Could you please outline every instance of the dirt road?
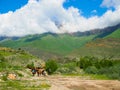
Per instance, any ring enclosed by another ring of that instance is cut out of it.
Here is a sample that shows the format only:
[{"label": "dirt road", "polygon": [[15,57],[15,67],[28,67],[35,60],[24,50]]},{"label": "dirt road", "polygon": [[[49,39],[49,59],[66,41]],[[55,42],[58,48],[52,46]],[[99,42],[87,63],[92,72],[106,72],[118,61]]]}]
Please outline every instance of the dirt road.
[{"label": "dirt road", "polygon": [[79,77],[71,77],[57,76],[48,76],[46,77],[39,77],[40,80],[46,79],[49,83],[51,86],[49,90],[120,90],[120,81],[114,80],[86,80],[82,79]]},{"label": "dirt road", "polygon": [[[62,77],[51,77],[47,79],[52,83],[52,86],[50,90],[120,90],[120,82],[118,81],[113,81],[99,80],[82,80],[78,77],[64,77],[66,78]],[[54,89],[55,88],[57,89]]]}]

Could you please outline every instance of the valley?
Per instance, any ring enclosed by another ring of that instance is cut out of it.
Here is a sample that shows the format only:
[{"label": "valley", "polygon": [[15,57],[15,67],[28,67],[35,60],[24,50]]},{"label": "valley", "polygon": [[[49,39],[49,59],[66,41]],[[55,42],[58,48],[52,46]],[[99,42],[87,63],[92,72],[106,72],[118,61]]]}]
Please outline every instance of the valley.
[{"label": "valley", "polygon": [[[92,32],[88,34],[88,32],[83,34],[77,33],[77,35],[74,33],[71,34],[69,33],[62,34],[48,33],[34,35],[30,35],[22,37],[16,37],[18,38],[10,37],[2,38],[0,42],[0,85],[1,85],[0,89],[3,90],[11,89],[16,90],[50,90],[62,90],[60,89],[67,90],[118,90],[120,89],[119,84],[120,76],[119,71],[120,67],[120,29],[118,28],[115,30],[111,29],[106,32],[101,32],[103,33],[98,32],[94,33]],[[30,68],[28,70],[28,66],[32,68],[35,67],[42,67],[47,71],[48,75],[46,76],[41,76],[39,77],[35,75],[33,78]],[[13,80],[8,78],[9,74],[15,74],[17,77]]]}]

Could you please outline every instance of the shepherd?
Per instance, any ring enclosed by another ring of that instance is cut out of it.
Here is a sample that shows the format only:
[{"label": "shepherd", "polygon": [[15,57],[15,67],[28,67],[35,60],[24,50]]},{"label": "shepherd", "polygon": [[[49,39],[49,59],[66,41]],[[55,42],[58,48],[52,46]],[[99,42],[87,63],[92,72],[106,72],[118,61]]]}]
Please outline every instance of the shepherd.
[{"label": "shepherd", "polygon": [[37,71],[35,68],[31,68],[31,71],[33,75],[34,77]]}]

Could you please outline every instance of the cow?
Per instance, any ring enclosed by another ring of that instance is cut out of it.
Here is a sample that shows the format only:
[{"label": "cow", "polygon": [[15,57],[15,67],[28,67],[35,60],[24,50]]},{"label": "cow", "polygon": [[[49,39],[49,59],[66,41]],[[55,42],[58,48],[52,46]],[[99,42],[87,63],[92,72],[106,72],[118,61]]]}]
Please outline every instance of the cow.
[{"label": "cow", "polygon": [[42,75],[46,76],[47,74],[44,68],[36,67],[31,67],[33,68],[29,67],[27,68],[31,69],[31,71],[33,75],[34,76],[35,76],[36,72],[38,76]]}]

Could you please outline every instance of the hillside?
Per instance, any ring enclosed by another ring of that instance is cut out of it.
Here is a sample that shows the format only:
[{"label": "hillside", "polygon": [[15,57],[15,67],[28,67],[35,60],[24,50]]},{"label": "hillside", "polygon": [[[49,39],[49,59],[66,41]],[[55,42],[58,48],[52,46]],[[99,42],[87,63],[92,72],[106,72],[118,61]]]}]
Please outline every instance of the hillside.
[{"label": "hillside", "polygon": [[117,29],[117,30],[106,36],[100,39],[97,39],[92,41],[88,43],[84,46],[78,49],[71,52],[70,57],[71,55],[74,56],[92,56],[103,57],[107,58],[105,57],[110,58],[120,58],[120,29]]},{"label": "hillside", "polygon": [[[119,40],[120,36],[120,24],[117,25],[108,27],[102,29],[98,29],[82,32],[69,33],[59,34],[49,32],[47,33],[32,35],[30,35],[22,37],[1,37],[0,45],[2,46],[9,47],[15,49],[22,48],[22,49],[27,51],[31,53],[36,56],[41,57],[39,58],[45,59],[54,58],[63,57],[67,55],[69,56],[70,55],[75,56],[73,55],[82,56],[91,55],[96,56],[97,53],[97,56],[103,56],[101,57],[108,56],[113,56],[117,57],[119,52],[120,42]],[[117,43],[117,47],[116,45]],[[101,39],[98,39],[99,38]]]},{"label": "hillside", "polygon": [[46,57],[46,56],[50,57],[53,56],[51,57],[56,56],[67,55],[67,54],[75,49],[80,48],[78,47],[84,46],[85,43],[92,40],[95,36],[96,35],[84,36],[80,37],[74,36],[67,34],[63,34],[59,35],[53,34],[48,33],[48,34],[35,35],[31,35],[24,37],[21,38],[17,40],[7,40],[1,41],[1,45],[4,46],[13,48],[18,49],[16,48],[21,48],[26,50],[37,56],[39,56]]},{"label": "hillside", "polygon": [[4,72],[9,71],[11,71],[25,69],[27,65],[28,65],[34,62],[35,66],[37,63],[42,63],[43,61],[38,58],[37,58],[34,56],[30,54],[23,50],[19,49],[20,50],[15,50],[8,48],[4,47],[0,47],[0,71],[6,71]]},{"label": "hillside", "polygon": [[120,28],[116,30],[116,31],[109,35],[104,38],[120,38]]}]

